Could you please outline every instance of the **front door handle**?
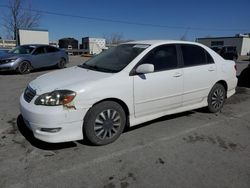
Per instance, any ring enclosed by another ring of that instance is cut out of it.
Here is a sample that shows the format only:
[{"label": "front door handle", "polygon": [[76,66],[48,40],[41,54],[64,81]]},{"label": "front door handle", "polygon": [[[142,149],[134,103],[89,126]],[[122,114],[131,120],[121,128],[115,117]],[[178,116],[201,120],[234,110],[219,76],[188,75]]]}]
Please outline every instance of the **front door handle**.
[{"label": "front door handle", "polygon": [[183,75],[179,72],[175,72],[177,73],[174,73],[173,77],[181,77]]}]

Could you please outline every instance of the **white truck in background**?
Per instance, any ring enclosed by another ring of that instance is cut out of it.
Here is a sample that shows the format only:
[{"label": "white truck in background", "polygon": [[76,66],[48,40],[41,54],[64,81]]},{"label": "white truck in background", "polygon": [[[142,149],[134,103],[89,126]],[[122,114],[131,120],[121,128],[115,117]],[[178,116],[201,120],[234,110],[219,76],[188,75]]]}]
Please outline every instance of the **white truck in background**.
[{"label": "white truck in background", "polygon": [[48,45],[49,43],[49,34],[48,30],[38,29],[19,29],[18,32],[18,45],[33,44],[44,44]]},{"label": "white truck in background", "polygon": [[84,37],[86,38],[82,38],[83,49],[87,50],[86,51],[86,54],[91,55],[95,55],[100,53],[104,50],[107,49],[106,44],[106,40],[103,38],[96,38]]}]

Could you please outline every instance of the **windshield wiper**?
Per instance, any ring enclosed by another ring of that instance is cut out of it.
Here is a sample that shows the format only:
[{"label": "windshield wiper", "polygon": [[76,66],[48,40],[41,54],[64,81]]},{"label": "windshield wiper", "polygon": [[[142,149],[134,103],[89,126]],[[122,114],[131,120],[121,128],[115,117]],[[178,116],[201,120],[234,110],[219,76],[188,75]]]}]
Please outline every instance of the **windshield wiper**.
[{"label": "windshield wiper", "polygon": [[79,67],[84,68],[91,70],[93,70],[101,72],[115,73],[119,71],[113,70],[112,70],[104,68],[99,67],[95,65],[96,66],[92,66],[85,64],[81,64],[83,65],[78,65]]}]

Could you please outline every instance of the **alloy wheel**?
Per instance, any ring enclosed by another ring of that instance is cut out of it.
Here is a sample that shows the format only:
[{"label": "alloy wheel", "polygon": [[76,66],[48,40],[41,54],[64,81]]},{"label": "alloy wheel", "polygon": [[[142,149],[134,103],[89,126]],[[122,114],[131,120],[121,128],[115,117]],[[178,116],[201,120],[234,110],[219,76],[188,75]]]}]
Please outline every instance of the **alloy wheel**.
[{"label": "alloy wheel", "polygon": [[105,139],[109,139],[114,137],[120,128],[121,126],[121,115],[116,110],[112,109],[107,109],[98,114],[95,120],[94,130],[95,134],[98,138],[103,140]]},{"label": "alloy wheel", "polygon": [[225,99],[225,95],[223,90],[221,88],[217,88],[214,92],[211,99],[211,103],[214,109],[217,110],[215,109],[220,109],[223,105]]},{"label": "alloy wheel", "polygon": [[29,73],[30,71],[30,67],[28,62],[23,62],[19,65],[19,69],[18,69],[21,74]]}]

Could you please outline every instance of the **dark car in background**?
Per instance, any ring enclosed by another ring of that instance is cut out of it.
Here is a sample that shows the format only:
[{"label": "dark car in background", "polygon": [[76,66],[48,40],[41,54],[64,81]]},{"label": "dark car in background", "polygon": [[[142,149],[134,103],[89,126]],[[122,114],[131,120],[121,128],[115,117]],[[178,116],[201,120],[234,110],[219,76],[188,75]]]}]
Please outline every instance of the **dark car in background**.
[{"label": "dark car in background", "polygon": [[33,45],[24,45],[18,46],[15,48],[5,53],[0,54],[0,71],[3,70],[14,70],[20,73],[20,74],[24,74],[28,73],[33,69],[35,69],[45,67],[56,66],[61,69],[65,67],[65,66],[68,62],[68,56],[65,51],[55,47],[47,45],[43,45],[39,44]]},{"label": "dark car in background", "polygon": [[219,55],[222,49],[221,47],[213,46],[215,47],[211,47],[211,49],[218,53]]},{"label": "dark car in background", "polygon": [[221,47],[215,46],[210,48],[212,49],[219,54],[225,59],[230,60],[237,60],[238,58],[238,54],[237,50],[235,46],[223,46]]},{"label": "dark car in background", "polygon": [[237,50],[235,46],[223,46],[220,52],[220,54],[224,59],[233,60],[237,60],[238,58],[238,54]]}]

